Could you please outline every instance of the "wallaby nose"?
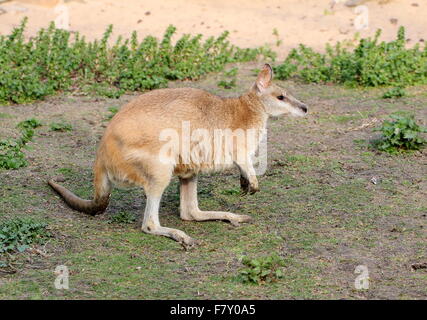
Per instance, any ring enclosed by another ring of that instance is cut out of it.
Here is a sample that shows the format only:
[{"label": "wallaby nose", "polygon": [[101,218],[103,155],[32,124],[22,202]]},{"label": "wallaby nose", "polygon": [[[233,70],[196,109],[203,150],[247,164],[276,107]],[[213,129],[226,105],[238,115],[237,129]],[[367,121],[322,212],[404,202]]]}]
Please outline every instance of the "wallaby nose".
[{"label": "wallaby nose", "polygon": [[300,107],[303,112],[305,113],[309,112],[308,111],[307,105],[303,104],[300,106]]}]

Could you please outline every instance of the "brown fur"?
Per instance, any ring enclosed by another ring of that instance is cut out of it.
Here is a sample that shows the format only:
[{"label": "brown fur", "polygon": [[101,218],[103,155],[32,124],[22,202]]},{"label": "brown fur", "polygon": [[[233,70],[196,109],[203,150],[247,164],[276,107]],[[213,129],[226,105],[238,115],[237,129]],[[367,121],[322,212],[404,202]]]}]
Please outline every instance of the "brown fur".
[{"label": "brown fur", "polygon": [[[175,164],[167,164],[160,162],[158,156],[164,143],[158,139],[163,129],[174,129],[181,137],[183,121],[190,121],[191,131],[199,128],[207,130],[212,137],[215,129],[265,129],[269,114],[288,113],[306,113],[306,107],[279,87],[271,83],[272,74],[271,67],[266,65],[258,77],[256,84],[245,94],[238,98],[225,99],[202,90],[190,88],[168,89],[155,90],[142,95],[127,104],[113,117],[101,139],[94,168],[94,184],[95,192],[93,200],[83,200],[50,179],[49,185],[62,196],[66,203],[73,209],[91,214],[102,213],[107,207],[112,184],[142,186],[148,197],[160,198],[173,174],[181,178],[181,192],[197,193],[192,178],[199,173],[223,169],[208,161],[202,164],[194,163],[182,163],[182,155],[179,150],[174,154]],[[182,235],[182,231],[162,227],[149,219],[143,230],[149,232],[161,227],[163,232],[155,233],[169,236],[187,245],[190,241]],[[250,165],[246,167],[237,163],[245,180],[241,185],[252,186],[252,192],[258,189],[256,178]],[[182,201],[194,201],[191,205],[181,204],[181,210],[193,210],[197,200],[190,194],[181,196]],[[248,154],[254,153],[257,146],[238,145],[234,151],[242,150]],[[193,215],[184,213],[182,218],[193,219]],[[277,96],[284,94],[283,101],[278,101]]]}]

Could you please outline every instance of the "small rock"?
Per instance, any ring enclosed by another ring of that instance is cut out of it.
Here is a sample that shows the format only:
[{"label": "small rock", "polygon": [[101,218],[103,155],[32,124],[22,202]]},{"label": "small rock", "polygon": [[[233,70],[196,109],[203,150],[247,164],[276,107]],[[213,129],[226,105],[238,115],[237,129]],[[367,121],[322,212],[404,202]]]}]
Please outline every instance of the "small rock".
[{"label": "small rock", "polygon": [[64,177],[62,176],[58,176],[54,178],[54,181],[57,182],[65,182],[66,181]]},{"label": "small rock", "polygon": [[421,269],[427,269],[427,262],[423,262],[425,263],[415,263],[411,265],[411,269],[414,271]]},{"label": "small rock", "polygon": [[142,19],[139,19],[137,22],[137,24],[141,23],[142,21]]},{"label": "small rock", "polygon": [[376,177],[372,177],[370,180],[370,182],[374,184],[375,185],[379,184],[378,183],[378,178]]},{"label": "small rock", "polygon": [[416,7],[420,6],[419,5],[418,3],[412,3],[411,6]]},{"label": "small rock", "polygon": [[152,12],[148,11],[146,12],[145,13],[146,17],[147,16],[151,14],[151,13]]},{"label": "small rock", "polygon": [[367,0],[348,0],[345,2],[345,6],[350,7],[354,7],[362,4]]},{"label": "small rock", "polygon": [[340,27],[339,30],[340,33],[343,34],[348,34],[349,30],[348,28]]},{"label": "small rock", "polygon": [[27,12],[28,10],[28,8],[17,5],[10,5],[8,8],[8,12],[21,13]]},{"label": "small rock", "polygon": [[391,24],[396,25],[398,23],[398,19],[394,18],[391,18],[390,21]]}]

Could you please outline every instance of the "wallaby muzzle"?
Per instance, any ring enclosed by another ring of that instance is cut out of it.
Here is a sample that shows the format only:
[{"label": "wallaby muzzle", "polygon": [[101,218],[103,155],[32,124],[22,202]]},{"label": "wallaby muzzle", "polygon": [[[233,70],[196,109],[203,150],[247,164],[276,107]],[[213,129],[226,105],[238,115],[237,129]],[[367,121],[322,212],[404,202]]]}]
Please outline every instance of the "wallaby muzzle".
[{"label": "wallaby muzzle", "polygon": [[308,113],[308,108],[306,104],[302,103],[298,106],[304,113]]}]

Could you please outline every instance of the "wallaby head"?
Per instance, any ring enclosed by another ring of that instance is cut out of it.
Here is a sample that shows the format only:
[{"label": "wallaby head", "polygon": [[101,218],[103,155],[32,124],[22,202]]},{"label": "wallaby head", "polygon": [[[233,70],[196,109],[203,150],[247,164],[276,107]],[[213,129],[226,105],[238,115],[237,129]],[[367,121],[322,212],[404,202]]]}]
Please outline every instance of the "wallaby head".
[{"label": "wallaby head", "polygon": [[277,85],[272,83],[273,71],[269,64],[265,64],[263,68],[258,75],[257,79],[252,89],[258,97],[263,105],[267,113],[272,116],[276,116],[284,114],[289,114],[295,116],[304,116],[308,110],[306,105],[298,100],[283,88]]}]

